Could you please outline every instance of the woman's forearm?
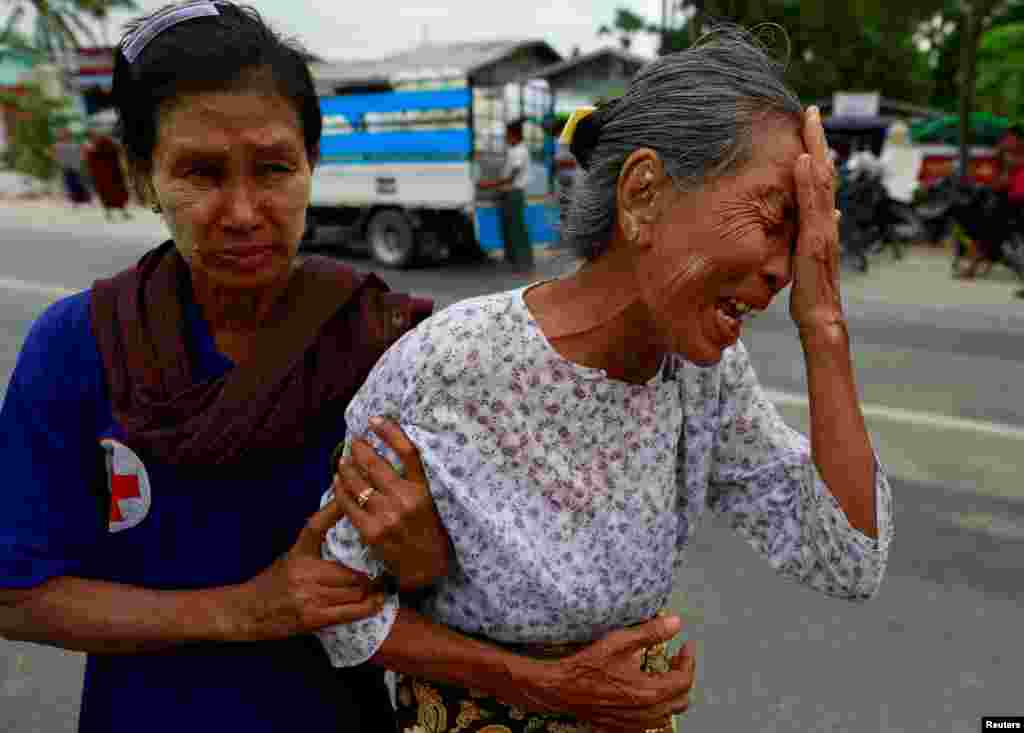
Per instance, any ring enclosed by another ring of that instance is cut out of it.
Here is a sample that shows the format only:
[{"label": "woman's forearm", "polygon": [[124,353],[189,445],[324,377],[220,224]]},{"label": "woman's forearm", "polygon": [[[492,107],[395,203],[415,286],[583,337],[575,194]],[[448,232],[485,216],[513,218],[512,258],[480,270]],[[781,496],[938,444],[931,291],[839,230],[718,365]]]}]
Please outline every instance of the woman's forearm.
[{"label": "woman's forearm", "polygon": [[528,706],[531,702],[520,694],[527,680],[538,681],[542,678],[546,666],[544,662],[513,654],[495,645],[475,640],[424,617],[407,608],[400,608],[391,632],[370,662],[407,675],[435,680],[483,692],[500,699],[509,704]]},{"label": "woman's forearm", "polygon": [[812,457],[821,476],[844,511],[852,526],[872,538],[878,537],[875,497],[876,462],[857,394],[846,324],[835,323],[811,333],[800,333],[805,355],[809,390]]},{"label": "woman's forearm", "polygon": [[491,644],[476,641],[402,607],[386,641],[370,662],[399,672],[475,690],[526,711],[538,713],[564,713],[592,723],[601,730],[634,731],[662,727],[669,715],[681,713],[688,707],[694,669],[692,641],[681,650],[668,673],[653,675],[641,668],[641,649],[670,640],[680,629],[679,620],[658,618],[631,628],[614,631],[575,654],[558,659],[541,660],[517,655]]},{"label": "woman's forearm", "polygon": [[33,589],[22,591],[0,591],[0,635],[12,640],[34,642],[82,652],[100,654],[129,654],[161,651],[188,643],[215,640],[228,640],[230,629],[227,619],[228,600],[232,592],[230,588],[178,591],[162,591],[74,577],[56,577]]}]

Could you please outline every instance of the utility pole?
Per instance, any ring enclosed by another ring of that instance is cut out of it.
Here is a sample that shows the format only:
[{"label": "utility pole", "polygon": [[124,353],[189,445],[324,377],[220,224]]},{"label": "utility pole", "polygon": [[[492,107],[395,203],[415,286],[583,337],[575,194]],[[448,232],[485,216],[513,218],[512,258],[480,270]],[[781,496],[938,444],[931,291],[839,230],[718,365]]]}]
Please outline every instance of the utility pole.
[{"label": "utility pole", "polygon": [[661,46],[659,50],[659,55],[665,55],[668,50],[668,11],[669,3],[673,0],[662,0],[661,6],[662,10],[661,17],[661,29],[660,38]]},{"label": "utility pole", "polygon": [[959,153],[961,181],[967,181],[969,172],[970,148],[972,129],[970,117],[974,106],[977,76],[977,57],[980,41],[990,17],[1006,5],[1001,0],[965,0],[961,3],[962,13],[961,40],[961,80]]},{"label": "utility pole", "polygon": [[975,84],[978,28],[979,23],[978,12],[974,2],[964,2],[963,7],[963,25],[961,33],[961,84],[959,145],[960,181],[967,182],[969,175],[971,132],[970,116],[972,110]]},{"label": "utility pole", "polygon": [[693,13],[688,21],[690,25],[691,44],[695,43],[700,37],[702,24],[703,26],[705,0],[691,0],[690,5],[693,9]]}]

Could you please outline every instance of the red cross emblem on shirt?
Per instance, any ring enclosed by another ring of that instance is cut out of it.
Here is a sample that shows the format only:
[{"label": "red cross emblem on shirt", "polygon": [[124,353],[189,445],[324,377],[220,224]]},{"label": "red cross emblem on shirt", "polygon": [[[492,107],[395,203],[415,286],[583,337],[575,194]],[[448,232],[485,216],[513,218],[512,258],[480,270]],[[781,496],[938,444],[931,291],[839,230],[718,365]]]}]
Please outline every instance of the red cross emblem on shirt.
[{"label": "red cross emblem on shirt", "polygon": [[118,532],[138,525],[148,515],[151,503],[151,487],[147,471],[139,456],[127,446],[113,439],[108,438],[100,441],[106,454],[107,484],[110,495],[110,510],[108,524],[109,532]]}]

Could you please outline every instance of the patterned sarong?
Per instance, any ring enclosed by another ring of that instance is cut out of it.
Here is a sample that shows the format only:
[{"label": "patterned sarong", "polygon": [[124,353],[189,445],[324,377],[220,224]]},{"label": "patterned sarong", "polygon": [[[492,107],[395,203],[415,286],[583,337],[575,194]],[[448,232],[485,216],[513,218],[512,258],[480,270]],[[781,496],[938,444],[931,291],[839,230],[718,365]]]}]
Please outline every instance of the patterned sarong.
[{"label": "patterned sarong", "polygon": [[[428,680],[405,676],[399,678],[397,689],[397,710],[398,730],[402,733],[593,733],[596,728],[569,715],[531,713],[505,703],[481,692]],[[640,656],[641,668],[653,675],[668,672],[670,661],[666,643],[662,643],[643,650]],[[538,657],[559,657],[574,653],[585,646],[581,644],[568,645],[527,645],[513,648],[517,652]],[[665,726],[636,733],[674,733],[676,729],[674,721],[666,721]]]}]

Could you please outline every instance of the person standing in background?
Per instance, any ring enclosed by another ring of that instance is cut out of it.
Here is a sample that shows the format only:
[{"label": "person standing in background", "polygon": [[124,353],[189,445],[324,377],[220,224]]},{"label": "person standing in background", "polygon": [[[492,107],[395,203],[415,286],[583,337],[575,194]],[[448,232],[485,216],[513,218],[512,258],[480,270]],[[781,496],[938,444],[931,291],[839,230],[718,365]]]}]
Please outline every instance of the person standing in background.
[{"label": "person standing in background", "polygon": [[1000,165],[1000,175],[994,186],[996,190],[1005,191],[1011,202],[1019,206],[1024,206],[1024,124],[1018,123],[1008,129],[997,145],[998,156]]},{"label": "person standing in background", "polygon": [[923,157],[920,151],[914,147],[909,135],[909,128],[905,122],[898,121],[890,125],[882,151],[880,160],[883,170],[883,182],[890,198],[904,204],[911,204],[919,183],[919,175]]},{"label": "person standing in background", "polygon": [[515,120],[506,125],[506,139],[507,149],[505,162],[501,178],[482,181],[477,186],[483,190],[497,190],[501,193],[500,200],[503,238],[506,261],[514,265],[519,273],[526,275],[532,274],[534,263],[532,246],[525,221],[526,195],[530,173],[530,155],[523,136],[523,120]]},{"label": "person standing in background", "polygon": [[119,209],[125,219],[131,219],[132,215],[126,208],[130,198],[127,180],[123,169],[119,148],[111,137],[91,128],[87,144],[83,147],[83,157],[96,192],[104,211],[107,221],[112,219],[114,209]]},{"label": "person standing in background", "polygon": [[72,140],[70,130],[65,128],[58,131],[57,140],[50,153],[61,169],[66,193],[73,207],[77,209],[79,205],[91,203],[91,195],[83,177],[82,164],[82,153],[81,146]]},{"label": "person standing in background", "polygon": [[[1018,231],[1024,224],[1024,124],[1017,123],[1010,126],[997,146],[1001,169],[1000,176],[995,185],[996,190],[1005,192],[1011,212],[1015,213],[1015,219],[1018,223]],[[1015,290],[1015,297],[1024,298],[1024,289]]]}]

